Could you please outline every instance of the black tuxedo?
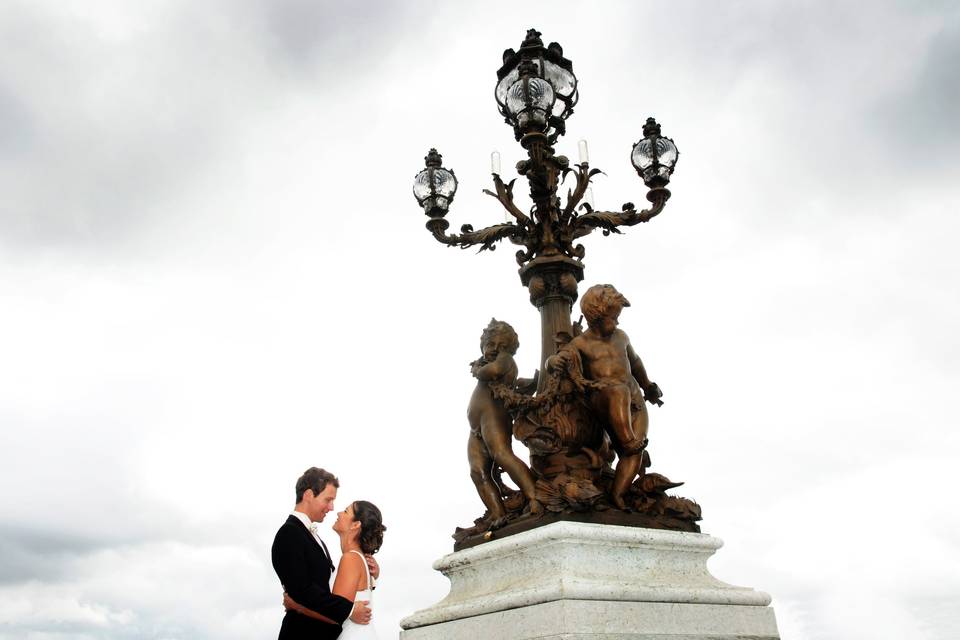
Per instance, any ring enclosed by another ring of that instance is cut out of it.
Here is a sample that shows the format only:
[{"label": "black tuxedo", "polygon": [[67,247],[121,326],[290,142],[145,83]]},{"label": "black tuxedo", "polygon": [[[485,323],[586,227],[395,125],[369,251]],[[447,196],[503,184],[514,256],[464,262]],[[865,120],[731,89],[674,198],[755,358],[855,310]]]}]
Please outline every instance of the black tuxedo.
[{"label": "black tuxedo", "polygon": [[[311,532],[292,514],[277,532],[272,548],[272,564],[284,588],[293,600],[307,608],[342,623],[350,614],[353,604],[345,598],[332,594],[329,587],[329,582],[334,566]],[[288,610],[284,617],[278,640],[335,640],[341,632],[341,626],[329,624]]]}]

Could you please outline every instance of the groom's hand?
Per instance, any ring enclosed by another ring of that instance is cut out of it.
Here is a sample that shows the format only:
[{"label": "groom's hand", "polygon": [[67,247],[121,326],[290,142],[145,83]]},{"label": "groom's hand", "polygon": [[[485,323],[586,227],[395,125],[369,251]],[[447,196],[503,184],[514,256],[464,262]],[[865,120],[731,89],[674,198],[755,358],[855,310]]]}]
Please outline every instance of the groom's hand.
[{"label": "groom's hand", "polygon": [[380,571],[379,566],[373,555],[367,554],[366,553],[365,557],[370,573],[374,580],[379,579],[379,575]]},{"label": "groom's hand", "polygon": [[369,624],[372,614],[372,610],[368,607],[369,601],[356,601],[350,617],[351,620],[357,624],[364,625]]}]

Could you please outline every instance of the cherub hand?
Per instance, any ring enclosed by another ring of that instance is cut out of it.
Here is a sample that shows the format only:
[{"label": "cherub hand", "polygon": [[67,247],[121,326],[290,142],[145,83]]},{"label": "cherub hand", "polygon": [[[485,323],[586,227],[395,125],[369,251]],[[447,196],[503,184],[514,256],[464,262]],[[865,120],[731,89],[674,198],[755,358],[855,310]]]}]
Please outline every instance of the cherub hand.
[{"label": "cherub hand", "polygon": [[364,625],[369,624],[372,616],[372,610],[368,607],[369,601],[356,601],[352,612],[350,616],[350,619],[357,624]]},{"label": "cherub hand", "polygon": [[656,383],[650,382],[644,389],[644,395],[646,400],[651,403],[662,407],[663,402],[659,399],[662,397],[662,391]]},{"label": "cherub hand", "polygon": [[561,350],[549,358],[546,364],[547,364],[548,368],[555,371],[561,370],[567,367],[569,363],[569,354],[565,351]]},{"label": "cherub hand", "polygon": [[634,438],[623,444],[624,455],[632,455],[640,453],[648,444],[648,438]]},{"label": "cherub hand", "polygon": [[479,370],[485,363],[481,360],[478,360],[471,362],[470,367],[471,375],[476,377]]}]

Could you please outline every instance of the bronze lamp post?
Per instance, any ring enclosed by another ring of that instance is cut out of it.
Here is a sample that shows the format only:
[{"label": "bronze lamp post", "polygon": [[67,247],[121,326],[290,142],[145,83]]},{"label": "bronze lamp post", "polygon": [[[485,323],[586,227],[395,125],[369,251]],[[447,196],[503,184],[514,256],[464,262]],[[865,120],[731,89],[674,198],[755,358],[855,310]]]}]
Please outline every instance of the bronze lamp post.
[{"label": "bronze lamp post", "polygon": [[[513,220],[476,230],[469,224],[450,234],[447,216],[458,185],[453,171],[443,167],[441,154],[432,148],[414,182],[413,193],[428,219],[426,226],[436,240],[446,245],[494,250],[499,241],[507,240],[520,247],[516,254],[520,279],[541,316],[540,374],[535,382],[518,378],[514,355],[520,342],[510,324],[493,319],[481,337],[482,357],[470,364],[477,384],[468,408],[470,476],[487,511],[470,528],[456,530],[457,549],[561,519],[693,531],[699,531],[700,507],[690,500],[666,495],[666,490],[680,485],[659,474],[649,472],[647,403],[661,405],[662,390],[649,377],[627,334],[617,328],[619,314],[630,302],[611,285],[596,285],[585,292],[580,305],[589,326],[571,323],[571,313],[584,272],[585,247],[576,240],[598,229],[606,235],[651,219],[662,211],[671,195],[667,188],[678,158],[677,147],[652,117],[647,119],[630,160],[647,188],[648,209],[639,210],[630,202],[617,211],[599,211],[583,200],[598,169],[590,168],[583,145],[577,165],[553,149],[578,101],[578,83],[571,63],[557,42],[544,46],[538,31],[531,29],[518,50],[505,50],[494,93],[499,110],[527,155],[515,167],[526,180],[533,205],[525,212],[514,201],[515,178],[505,183],[499,173],[499,161],[493,161],[493,190],[483,191],[498,200]],[[529,467],[512,452],[512,438],[520,440],[530,451]],[[514,490],[501,482],[505,471],[520,489]],[[564,196],[558,193],[566,178],[572,181]]]},{"label": "bronze lamp post", "polygon": [[[497,77],[495,96],[498,108],[528,156],[516,165],[518,174],[526,177],[533,206],[525,213],[515,204],[513,194],[515,179],[506,184],[496,172],[493,176],[494,191],[483,191],[497,199],[514,220],[477,230],[465,223],[459,233],[448,233],[449,223],[446,218],[458,184],[452,171],[442,167],[442,156],[433,148],[425,158],[426,168],[415,177],[414,195],[428,217],[427,227],[438,241],[447,245],[494,250],[497,242],[507,240],[522,247],[516,254],[521,282],[529,289],[531,303],[541,311],[542,331],[541,365],[555,350],[554,338],[558,332],[571,332],[571,309],[578,296],[577,283],[583,279],[585,247],[574,242],[598,228],[606,234],[619,232],[618,227],[647,222],[662,211],[671,194],[667,187],[679,155],[674,141],[660,135],[660,125],[650,117],[643,128],[643,138],[633,146],[631,161],[647,187],[650,208],[638,212],[632,203],[625,203],[619,212],[594,211],[588,203],[581,204],[597,168],[592,170],[586,160],[572,166],[567,157],[555,154],[554,144],[566,131],[566,122],[578,100],[577,78],[559,43],[543,44],[540,33],[531,29],[518,50],[506,49]],[[559,186],[570,176],[574,184],[563,199],[558,194]]]}]

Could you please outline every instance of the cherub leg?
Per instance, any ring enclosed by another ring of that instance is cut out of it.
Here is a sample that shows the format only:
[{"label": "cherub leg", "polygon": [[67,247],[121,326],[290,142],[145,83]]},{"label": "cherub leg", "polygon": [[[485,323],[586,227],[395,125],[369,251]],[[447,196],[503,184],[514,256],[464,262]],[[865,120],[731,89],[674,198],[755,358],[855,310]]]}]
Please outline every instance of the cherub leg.
[{"label": "cherub leg", "polygon": [[611,500],[616,507],[622,509],[627,508],[622,498],[640,471],[643,457],[642,452],[624,456],[618,452],[618,459],[610,491],[610,496]]},{"label": "cherub leg", "polygon": [[647,442],[649,422],[649,414],[643,399],[633,402],[631,415],[632,423],[632,430],[636,438],[642,441],[645,447]]},{"label": "cherub leg", "polygon": [[607,422],[612,436],[617,442],[620,448],[628,455],[638,452],[645,446],[644,439],[646,435],[645,422],[637,426],[644,426],[644,434],[640,435],[635,432],[631,409],[631,390],[626,384],[617,384],[595,392],[593,400],[594,407]]},{"label": "cherub leg", "polygon": [[470,466],[470,476],[482,501],[490,514],[491,522],[499,522],[506,516],[499,491],[493,481],[491,475],[493,460],[481,438],[471,433],[468,442],[468,458]]},{"label": "cherub leg", "polygon": [[516,456],[512,449],[511,435],[512,431],[510,422],[500,415],[501,419],[489,418],[483,420],[481,430],[483,438],[493,457],[496,464],[503,468],[520,489],[527,499],[531,514],[539,514],[542,509],[536,498],[535,482],[531,473],[526,464]]},{"label": "cherub leg", "polygon": [[[645,444],[647,422],[645,412],[635,417],[631,409],[631,389],[626,385],[615,385],[595,392],[593,399],[594,408],[605,420],[618,457],[613,480],[610,489],[610,500],[617,508],[627,509],[623,496],[640,471],[642,463],[642,451]],[[639,428],[643,431],[639,434],[635,428]]]}]

